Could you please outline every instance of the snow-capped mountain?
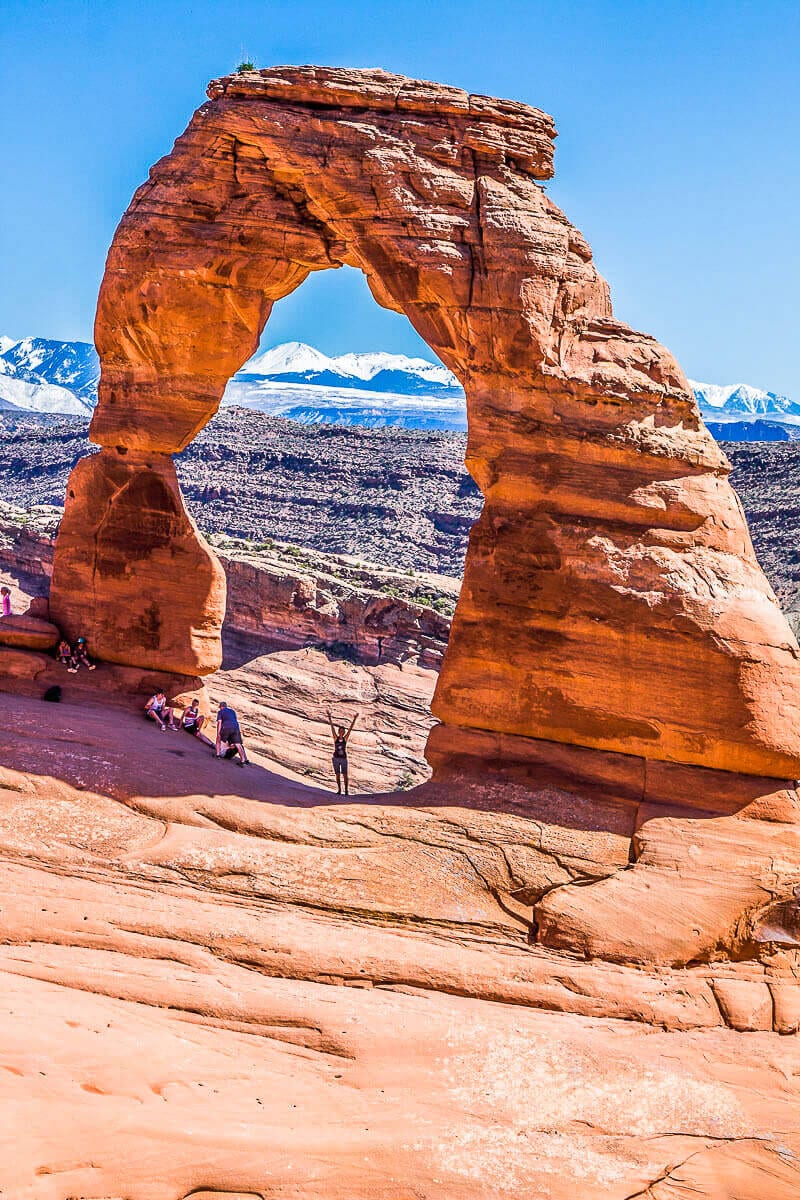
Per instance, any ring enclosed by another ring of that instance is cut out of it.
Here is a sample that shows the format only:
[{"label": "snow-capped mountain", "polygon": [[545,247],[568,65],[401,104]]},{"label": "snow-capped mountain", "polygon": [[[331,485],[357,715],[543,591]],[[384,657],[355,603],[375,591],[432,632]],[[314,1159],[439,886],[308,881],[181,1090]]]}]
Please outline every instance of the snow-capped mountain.
[{"label": "snow-capped mountain", "polygon": [[332,366],[333,360],[311,346],[298,342],[291,342],[281,344],[255,356],[242,368],[242,372],[258,375],[283,376],[288,374],[301,375],[317,373],[326,370]]},{"label": "snow-capped mountain", "polygon": [[99,364],[95,348],[91,343],[58,341],[49,339],[28,337],[13,344],[2,352],[2,370],[6,373],[29,382],[54,384],[69,390],[86,400],[90,407],[96,403],[97,384],[99,377]]},{"label": "snow-capped mountain", "polygon": [[435,429],[466,429],[465,395],[456,378],[445,367],[424,359],[386,353],[351,353],[332,358],[303,343],[291,342],[256,355],[229,382],[222,404],[239,405],[302,422]]},{"label": "snow-capped mountain", "polygon": [[[276,346],[254,355],[228,383],[222,404],[238,405],[308,423],[381,425],[433,429],[466,429],[465,395],[456,377],[440,363],[387,352],[352,352],[332,357],[307,344],[294,341]],[[20,410],[88,416],[96,403],[100,364],[92,344],[30,337],[19,340],[0,335],[0,410],[11,414]],[[744,385],[719,385],[690,381],[702,412],[716,437],[760,437],[800,436],[800,403],[780,394]]]},{"label": "snow-capped mountain", "polygon": [[285,384],[305,384],[320,387],[349,388],[379,393],[440,395],[446,399],[464,395],[461,387],[454,375],[443,366],[424,359],[382,352],[368,353],[350,353],[335,357],[326,356],[315,348],[299,342],[289,342],[252,357],[234,378],[238,383],[266,379]]},{"label": "snow-capped mountain", "polygon": [[722,419],[739,420],[743,417],[784,416],[800,418],[800,403],[793,401],[787,396],[742,384],[728,385],[718,385],[689,380],[698,402],[702,414],[718,421]]},{"label": "snow-capped mountain", "polygon": [[0,400],[5,401],[4,409],[13,408],[44,413],[89,414],[96,403],[99,364],[94,346],[83,342],[68,342],[32,337],[16,340],[3,335],[0,339]]}]

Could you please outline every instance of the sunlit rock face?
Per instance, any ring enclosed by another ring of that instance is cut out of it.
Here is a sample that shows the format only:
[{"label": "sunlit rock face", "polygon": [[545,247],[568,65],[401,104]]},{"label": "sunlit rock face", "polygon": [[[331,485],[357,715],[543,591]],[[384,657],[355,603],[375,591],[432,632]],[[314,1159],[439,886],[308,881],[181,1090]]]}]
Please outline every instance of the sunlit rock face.
[{"label": "sunlit rock face", "polygon": [[526,738],[774,777],[800,775],[800,679],[798,648],[755,559],[740,505],[728,482],[729,464],[702,424],[690,387],[671,355],[652,339],[617,321],[587,244],[539,185],[552,175],[554,129],[550,116],[528,107],[383,73],[306,67],[272,69],[216,81],[185,132],[136,194],[113,240],[99,302],[95,334],[103,370],[92,432],[102,454],[75,469],[55,563],[52,614],[68,628],[87,628],[98,654],[114,661],[192,674],[216,669],[225,596],[221,572],[184,515],[170,460],[215,413],[227,380],[255,351],[273,303],[299,286],[311,271],[348,264],[363,269],[377,302],[404,314],[466,388],[469,425],[467,463],[486,500],[471,539],[461,599],[433,708],[443,727],[429,753],[440,778],[466,759],[526,759]]}]

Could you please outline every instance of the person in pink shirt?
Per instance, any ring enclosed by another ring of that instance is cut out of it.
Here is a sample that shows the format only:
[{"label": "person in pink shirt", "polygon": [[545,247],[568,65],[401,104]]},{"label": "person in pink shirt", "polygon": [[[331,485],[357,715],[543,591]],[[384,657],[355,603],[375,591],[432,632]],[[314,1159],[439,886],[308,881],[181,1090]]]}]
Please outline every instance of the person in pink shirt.
[{"label": "person in pink shirt", "polygon": [[0,616],[7,617],[12,615],[10,587],[6,586],[2,586],[0,589],[0,597],[3,599],[0,607]]}]

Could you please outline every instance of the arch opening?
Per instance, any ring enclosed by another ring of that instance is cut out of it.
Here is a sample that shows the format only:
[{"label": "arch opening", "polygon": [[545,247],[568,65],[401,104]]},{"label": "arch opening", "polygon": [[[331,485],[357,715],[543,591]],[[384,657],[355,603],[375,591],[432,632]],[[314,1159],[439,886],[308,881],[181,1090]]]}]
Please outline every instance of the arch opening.
[{"label": "arch opening", "polygon": [[[552,174],[552,119],[537,110],[379,72],[279,68],[216,81],[187,129],[137,193],[114,238],[99,298],[96,339],[103,369],[91,435],[102,450],[75,468],[56,555],[52,607],[65,627],[88,626],[102,657],[200,675],[217,667],[224,596],[219,564],[199,540],[180,500],[172,458],[215,413],[227,381],[254,353],[272,305],[314,272],[343,264],[361,269],[378,304],[401,313],[465,388],[468,417],[467,466],[486,500],[471,535],[462,592],[433,708],[440,723],[428,751],[437,766],[465,758],[525,760],[543,742],[625,755],[637,763],[688,764],[783,778],[800,775],[800,670],[796,643],[755,560],[741,508],[727,480],[728,463],[704,428],[681,368],[660,344],[617,321],[586,242],[538,185]],[[111,535],[118,551],[139,520],[129,484],[141,472],[158,478],[172,514],[170,545],[139,556],[119,575],[101,568]],[[156,649],[121,621],[143,590],[162,616]]]},{"label": "arch opening", "polygon": [[[404,317],[392,314],[391,341],[362,335],[363,306],[358,306],[356,325],[344,313],[335,337],[318,339],[319,322],[304,324],[293,304],[293,320],[281,319],[282,300],[274,306],[255,358],[245,366],[204,433],[176,461],[187,505],[222,562],[228,585],[220,670],[211,683],[213,694],[234,701],[245,723],[249,748],[270,762],[330,784],[327,710],[348,720],[359,711],[351,785],[356,791],[404,789],[423,782],[428,774],[423,752],[431,721],[430,702],[447,640],[467,546],[463,512],[475,519],[475,498],[463,472],[463,440],[411,427],[342,428],[341,422],[361,424],[388,402],[388,423],[422,416],[438,416],[435,399],[409,394],[416,375],[389,374],[384,346],[401,343],[419,357],[418,341]],[[360,299],[354,287],[336,285],[344,269],[311,275],[291,296],[309,289],[311,305],[320,297]],[[379,389],[405,377],[410,391],[402,402]],[[336,351],[366,351],[368,346],[378,352],[336,361]],[[285,344],[273,348],[275,319]],[[354,366],[365,378],[333,374]],[[291,421],[266,419],[263,413],[294,417]],[[359,284],[369,305],[375,306],[365,284]],[[333,356],[316,358],[317,344]],[[335,282],[313,288],[315,281],[328,278]],[[297,344],[297,335],[315,348]]]}]

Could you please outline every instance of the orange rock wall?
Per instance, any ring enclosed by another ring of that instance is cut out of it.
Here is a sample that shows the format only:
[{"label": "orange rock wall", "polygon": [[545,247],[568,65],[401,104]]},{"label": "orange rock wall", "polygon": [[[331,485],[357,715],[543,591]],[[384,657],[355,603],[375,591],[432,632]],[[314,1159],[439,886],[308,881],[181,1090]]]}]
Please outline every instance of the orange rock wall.
[{"label": "orange rock wall", "polygon": [[[111,246],[95,326],[103,373],[92,433],[103,455],[76,467],[56,556],[52,611],[68,628],[88,628],[98,653],[115,661],[192,673],[214,670],[224,601],[218,568],[182,512],[169,456],[184,447],[216,411],[227,380],[255,350],[272,305],[316,270],[348,264],[362,268],[378,303],[403,313],[466,387],[469,424],[468,466],[487,500],[470,542],[464,585],[433,711],[452,730],[518,735],[780,778],[800,774],[800,680],[798,648],[756,561],[726,459],[703,426],[686,380],[673,358],[655,340],[616,321],[587,244],[536,182],[552,176],[553,124],[538,110],[375,71],[277,68],[216,81],[188,128],[136,194]],[[148,521],[139,529],[135,513],[156,478],[168,499],[147,507]],[[153,619],[140,621],[144,597]]]}]

